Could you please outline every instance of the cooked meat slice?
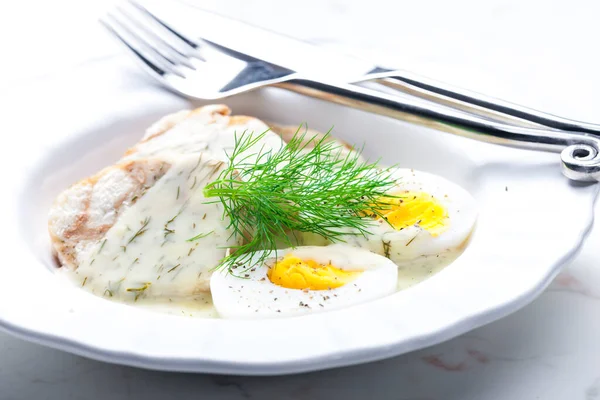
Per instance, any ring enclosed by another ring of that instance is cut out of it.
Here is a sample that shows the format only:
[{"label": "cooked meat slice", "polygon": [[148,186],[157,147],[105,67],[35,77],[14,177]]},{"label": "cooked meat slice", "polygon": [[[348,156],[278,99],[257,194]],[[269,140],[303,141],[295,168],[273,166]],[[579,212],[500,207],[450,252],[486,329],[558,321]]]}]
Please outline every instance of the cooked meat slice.
[{"label": "cooked meat slice", "polygon": [[[120,161],[73,185],[58,196],[49,213],[49,230],[53,248],[60,262],[78,282],[97,294],[137,298],[143,287],[145,294],[159,297],[188,296],[207,290],[207,281],[213,268],[225,254],[225,248],[234,246],[238,243],[231,231],[220,204],[206,203],[202,193],[203,187],[216,178],[227,160],[227,152],[233,149],[238,136],[244,133],[267,133],[256,145],[256,150],[282,147],[283,143],[278,135],[269,131],[268,126],[256,118],[243,116],[230,116],[230,109],[223,105],[211,105],[190,111],[185,110],[164,117],[147,130],[141,141],[128,150]],[[151,281],[153,290],[145,289]],[[116,280],[126,286],[116,285]]]},{"label": "cooked meat slice", "polygon": [[[147,157],[160,157],[169,160],[176,160],[181,154],[209,153],[216,159],[227,161],[226,154],[234,149],[236,138],[243,134],[260,134],[269,130],[268,126],[257,118],[244,116],[230,116],[230,109],[224,105],[212,105],[201,107],[192,111],[182,111],[165,117],[152,126],[141,141],[127,151],[125,155],[125,159],[137,159]],[[272,132],[267,132],[264,137],[256,147],[258,151],[261,147],[270,148],[278,148],[282,146],[282,141],[280,137]]]},{"label": "cooked meat slice", "polygon": [[[269,123],[271,130],[280,136],[283,141],[287,144],[297,133],[304,136],[303,144],[306,144],[306,149],[308,150],[314,148],[315,144],[325,136],[325,134],[319,131],[303,126],[281,125],[273,123]],[[342,150],[342,154],[346,155],[349,152],[353,152],[355,151],[353,147],[335,136],[329,135],[325,142],[333,142],[340,146]]]},{"label": "cooked meat slice", "polygon": [[224,162],[195,155],[184,156],[165,173],[135,204],[122,212],[115,223],[102,238],[89,246],[88,253],[79,260],[80,264],[73,274],[76,282],[95,294],[127,300],[135,300],[141,298],[167,298],[196,295],[208,291],[211,271],[226,254],[226,248],[236,246],[238,242],[229,226],[229,220],[223,218],[223,208],[220,203],[209,202],[203,195],[203,188],[216,177],[225,166]]},{"label": "cooked meat slice", "polygon": [[53,246],[62,265],[74,269],[78,266],[80,257],[86,253],[90,243],[95,243],[103,237],[124,210],[132,205],[168,171],[170,164],[158,159],[147,159],[122,162],[104,169],[98,173],[75,184],[60,194],[55,201],[49,213],[49,231]]}]

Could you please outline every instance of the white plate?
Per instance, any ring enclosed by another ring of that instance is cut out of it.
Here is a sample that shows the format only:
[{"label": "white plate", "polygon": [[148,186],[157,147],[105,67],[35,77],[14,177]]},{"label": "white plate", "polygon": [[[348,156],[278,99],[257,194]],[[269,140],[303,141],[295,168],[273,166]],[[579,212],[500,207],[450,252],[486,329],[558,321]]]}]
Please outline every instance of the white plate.
[{"label": "white plate", "polygon": [[[599,186],[570,184],[560,173],[558,156],[503,148],[482,144],[276,90],[262,91],[226,101],[238,115],[244,113],[279,122],[292,123],[307,121],[312,128],[327,129],[334,125],[337,136],[354,143],[366,142],[367,155],[382,157],[384,161],[436,173],[466,187],[477,199],[481,213],[471,245],[455,263],[421,284],[382,299],[343,310],[300,317],[253,321],[194,319],[142,310],[100,299],[53,276],[46,229],[46,214],[53,197],[68,185],[110,163],[142,135],[143,129],[162,114],[188,106],[184,100],[156,89],[130,70],[114,62],[88,66],[60,79],[32,86],[42,95],[27,106],[13,107],[3,132],[10,132],[14,144],[0,150],[4,186],[2,243],[4,251],[0,283],[0,324],[5,330],[26,339],[101,360],[155,369],[240,374],[280,374],[321,369],[386,358],[440,342],[513,312],[536,297],[580,247],[593,221],[592,206]],[[29,88],[24,87],[10,100],[13,105],[22,103]]]}]

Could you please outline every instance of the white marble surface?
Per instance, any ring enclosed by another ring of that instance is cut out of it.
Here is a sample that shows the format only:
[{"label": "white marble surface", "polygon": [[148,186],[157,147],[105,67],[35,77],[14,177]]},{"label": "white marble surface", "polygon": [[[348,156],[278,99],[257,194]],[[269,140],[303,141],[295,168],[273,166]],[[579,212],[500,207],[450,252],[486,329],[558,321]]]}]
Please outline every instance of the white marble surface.
[{"label": "white marble surface", "polygon": [[[298,399],[377,398],[403,400],[527,400],[600,399],[600,268],[599,257],[600,228],[595,228],[579,258],[562,273],[542,296],[515,314],[443,344],[381,362],[295,376],[252,378],[163,373],[105,364],[34,345],[0,333],[0,399],[123,399],[136,398]],[[597,20],[600,3],[587,0],[507,0],[405,1],[311,0],[299,2],[203,0],[203,6],[307,40],[357,54],[455,84],[570,117],[600,122],[600,76],[600,58],[595,46],[600,30]],[[93,21],[107,3],[96,1],[55,0],[48,1],[0,2],[0,90],[33,79],[51,79],[55,73],[98,58],[119,56],[120,50],[107,39]]]}]

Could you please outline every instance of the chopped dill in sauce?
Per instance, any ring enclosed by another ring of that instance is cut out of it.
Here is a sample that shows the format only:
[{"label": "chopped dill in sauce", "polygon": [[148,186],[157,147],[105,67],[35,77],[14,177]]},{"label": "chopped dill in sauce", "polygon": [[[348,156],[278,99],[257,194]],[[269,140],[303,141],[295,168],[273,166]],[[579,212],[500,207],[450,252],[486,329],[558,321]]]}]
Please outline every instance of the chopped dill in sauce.
[{"label": "chopped dill in sauce", "polygon": [[178,268],[181,264],[180,263],[176,265],[167,271],[167,273],[169,273],[173,271]]},{"label": "chopped dill in sauce", "polygon": [[131,244],[135,239],[144,234],[147,230],[148,225],[151,219],[151,217],[146,217],[145,221],[141,221],[141,225],[142,225],[135,234],[131,237],[127,243],[127,245]]},{"label": "chopped dill in sauce", "polygon": [[206,237],[215,232],[213,231],[212,231],[205,233],[201,233],[191,238],[187,239],[187,242],[190,242],[195,241],[202,238]]},{"label": "chopped dill in sauce", "polygon": [[97,253],[97,254],[101,254],[100,253],[106,244],[107,240],[108,239],[104,239]]}]

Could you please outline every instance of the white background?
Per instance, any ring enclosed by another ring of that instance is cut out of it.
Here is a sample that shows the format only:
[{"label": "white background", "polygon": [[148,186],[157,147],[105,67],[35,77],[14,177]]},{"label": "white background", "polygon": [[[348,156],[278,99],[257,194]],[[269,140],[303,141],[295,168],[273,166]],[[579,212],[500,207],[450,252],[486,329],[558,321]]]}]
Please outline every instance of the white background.
[{"label": "white background", "polygon": [[[315,399],[376,397],[405,400],[440,400],[498,399],[525,400],[600,399],[600,268],[598,264],[600,228],[594,231],[581,255],[538,300],[511,316],[446,343],[389,360],[360,366],[295,376],[271,378],[242,378],[153,372],[105,364],[33,345],[0,333],[0,399],[201,398],[238,399],[246,398]],[[288,1],[196,0],[204,7],[309,41],[468,88],[572,118],[600,122],[600,59],[598,50],[600,3],[592,0],[389,1],[329,0]],[[1,1],[0,8],[0,91],[54,75],[100,59],[121,56],[121,50],[110,41],[95,21],[108,6],[106,2],[65,0],[43,1]],[[35,93],[31,93],[31,108],[44,106],[35,103]],[[5,103],[5,108],[26,105]]]}]

